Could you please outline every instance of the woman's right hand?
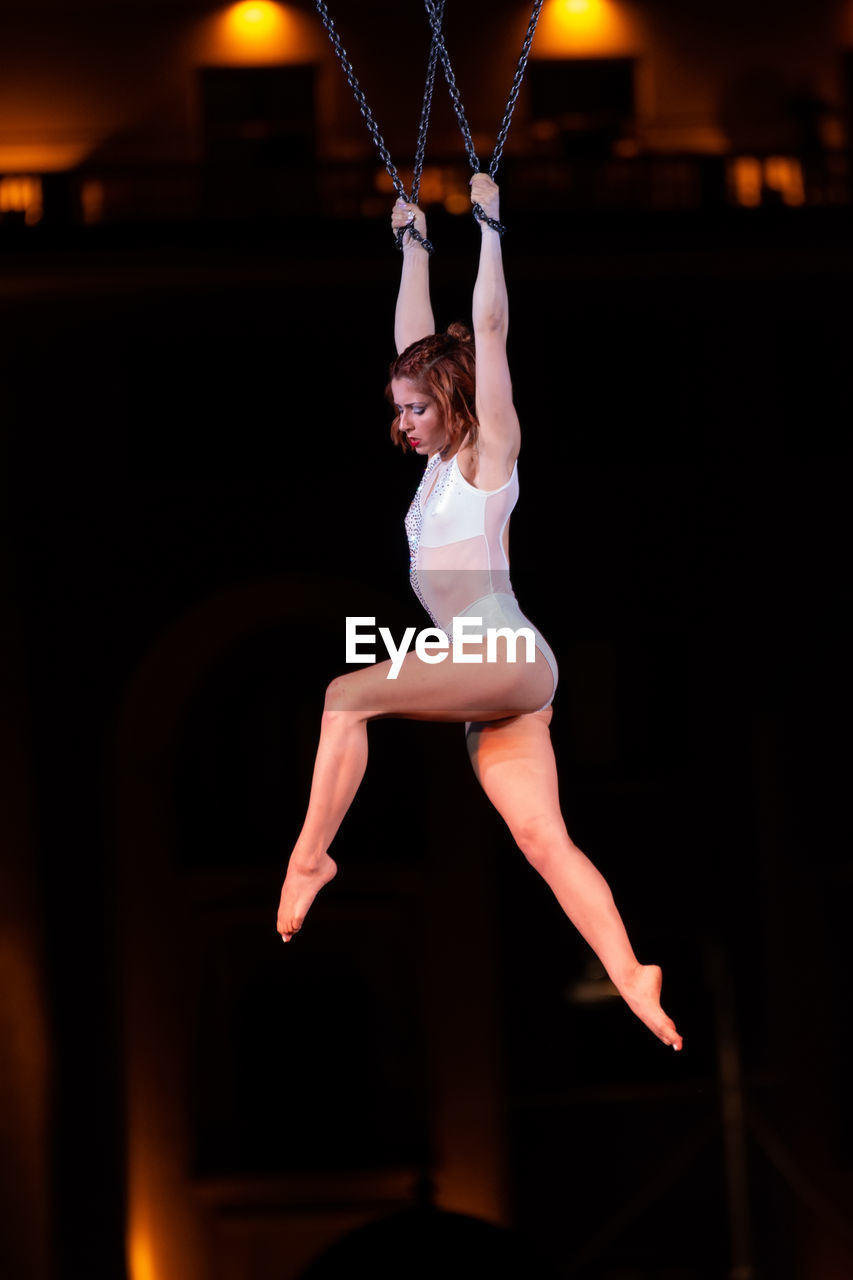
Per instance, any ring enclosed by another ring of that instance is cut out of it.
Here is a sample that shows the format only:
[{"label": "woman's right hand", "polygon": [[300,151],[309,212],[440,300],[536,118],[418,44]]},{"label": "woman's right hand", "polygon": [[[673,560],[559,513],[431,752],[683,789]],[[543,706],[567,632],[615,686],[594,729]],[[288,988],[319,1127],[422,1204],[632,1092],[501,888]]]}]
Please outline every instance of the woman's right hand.
[{"label": "woman's right hand", "polygon": [[[400,229],[405,229],[413,226],[424,239],[427,234],[426,219],[425,215],[418,205],[406,202],[399,198],[394,204],[391,217],[392,227],[395,236]],[[413,237],[404,237],[403,244],[415,244]]]}]

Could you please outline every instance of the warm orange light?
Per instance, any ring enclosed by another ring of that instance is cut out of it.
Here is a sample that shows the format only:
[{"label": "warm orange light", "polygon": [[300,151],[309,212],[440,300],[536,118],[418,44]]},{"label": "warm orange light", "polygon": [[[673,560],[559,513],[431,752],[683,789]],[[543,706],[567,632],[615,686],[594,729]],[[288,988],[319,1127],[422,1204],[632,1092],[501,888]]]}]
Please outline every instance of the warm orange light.
[{"label": "warm orange light", "polygon": [[159,1280],[158,1273],[154,1260],[149,1238],[146,1232],[137,1227],[131,1235],[129,1243],[128,1258],[130,1280]]},{"label": "warm orange light", "polygon": [[105,207],[105,190],[104,185],[100,180],[90,179],[83,182],[80,192],[80,202],[84,225],[95,225],[103,220]]},{"label": "warm orange light", "polygon": [[547,0],[541,14],[533,47],[534,57],[570,57],[574,55],[605,54],[630,54],[638,52],[641,37],[634,14],[624,5],[611,0]]},{"label": "warm orange light", "polygon": [[213,15],[196,28],[194,54],[201,61],[235,64],[290,63],[314,60],[318,55],[318,35],[313,23],[307,17],[288,5],[276,3],[271,0],[243,0]]},{"label": "warm orange light", "polygon": [[799,206],[805,203],[806,198],[802,167],[796,158],[781,156],[768,157],[763,159],[739,155],[732,160],[730,168],[730,179],[735,199],[738,204],[747,207],[758,207],[764,202],[766,192],[772,192],[788,206]]},{"label": "warm orange light", "polygon": [[738,156],[732,162],[730,172],[735,198],[738,204],[747,207],[756,207],[761,204],[762,196],[762,168],[760,160],[754,157],[744,156]]},{"label": "warm orange light", "polygon": [[27,176],[8,176],[0,179],[0,214],[14,213],[23,214],[26,225],[34,225],[40,221],[43,213],[42,194],[42,184],[40,178]]},{"label": "warm orange light", "polygon": [[792,206],[802,205],[805,201],[805,194],[802,167],[799,161],[791,157],[776,156],[766,158],[764,165],[764,179],[766,187],[780,196],[785,204]]},{"label": "warm orange light", "polygon": [[285,16],[281,6],[268,0],[244,0],[244,2],[236,4],[229,11],[229,18],[236,31],[244,35],[264,37],[273,34],[284,24]]},{"label": "warm orange light", "polygon": [[[471,213],[470,189],[467,181],[456,168],[426,165],[422,172],[419,196],[419,203],[423,206],[441,204],[449,212],[453,214]],[[390,175],[383,169],[377,171],[374,178],[374,188],[393,200],[395,190]],[[386,206],[378,205],[377,212],[382,212]],[[409,175],[404,173],[403,178],[405,182]]]},{"label": "warm orange light", "polygon": [[[28,142],[0,144],[0,172],[18,173],[27,171],[41,173],[62,171],[72,168],[83,160],[90,149],[90,145],[79,143],[51,143]],[[40,122],[33,126],[33,133],[39,128]]]},{"label": "warm orange light", "polygon": [[254,51],[261,52],[272,46],[280,48],[287,44],[291,25],[291,16],[283,6],[268,0],[244,0],[232,6],[225,12],[224,33],[236,53]]}]

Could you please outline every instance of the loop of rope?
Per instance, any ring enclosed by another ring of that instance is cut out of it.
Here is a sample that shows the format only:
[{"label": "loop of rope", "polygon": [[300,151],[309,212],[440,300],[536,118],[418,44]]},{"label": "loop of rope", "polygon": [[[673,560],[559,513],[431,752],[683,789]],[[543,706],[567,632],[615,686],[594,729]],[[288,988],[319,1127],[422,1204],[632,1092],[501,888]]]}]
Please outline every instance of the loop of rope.
[{"label": "loop of rope", "polygon": [[438,4],[433,0],[423,0],[433,33],[433,41],[437,46],[453,108],[457,118],[467,154],[474,172],[480,172],[480,162],[477,155],[457,84],[445,45],[439,19]]},{"label": "loop of rope", "polygon": [[[433,43],[437,44],[451,100],[462,135],[465,148],[474,173],[480,172],[480,162],[477,156],[469,126],[441,30],[443,14],[439,15],[436,0],[423,0],[433,33]],[[544,0],[535,0],[525,37],[513,78],[508,99],[488,169],[489,176],[494,180],[501,158],[528,61],[530,50]],[[479,202],[473,205],[473,214],[480,221],[503,235],[506,229],[503,224],[487,215]]]},{"label": "loop of rope", "polygon": [[[344,48],[324,0],[315,0],[316,7],[343,69],[360,111],[398,195],[406,203],[417,203],[422,172],[437,61],[441,61],[451,100],[461,131],[466,151],[474,173],[480,173],[480,164],[442,33],[445,0],[423,0],[432,31],[429,61],[418,135],[411,198],[407,194]],[[530,49],[544,0],[535,0],[522,49],[513,78],[508,99],[488,169],[489,176],[494,180],[501,158],[528,61]],[[435,247],[411,225],[397,230],[396,241],[401,251],[406,233],[431,254]],[[477,219],[503,235],[506,228],[499,221],[488,216],[480,204],[475,202],[472,212]]]},{"label": "loop of rope", "polygon": [[[433,33],[433,41],[437,46],[453,108],[457,118],[467,154],[474,173],[480,172],[480,162],[475,149],[471,132],[464,109],[456,80],[444,42],[438,12],[438,5],[432,0],[424,0]],[[472,211],[475,217],[503,235],[506,229],[499,221],[488,216],[479,203],[474,203]],[[490,176],[495,176],[490,165]]]}]

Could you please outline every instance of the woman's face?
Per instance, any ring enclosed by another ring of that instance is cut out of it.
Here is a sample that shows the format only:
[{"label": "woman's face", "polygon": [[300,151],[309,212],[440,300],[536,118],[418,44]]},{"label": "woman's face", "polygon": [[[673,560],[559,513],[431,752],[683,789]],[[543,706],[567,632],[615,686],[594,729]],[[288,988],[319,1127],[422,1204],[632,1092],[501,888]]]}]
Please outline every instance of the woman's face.
[{"label": "woman's face", "polygon": [[392,380],[391,385],[394,406],[399,416],[399,425],[411,448],[423,456],[429,456],[444,448],[448,441],[448,435],[436,400],[421,390],[416,383],[404,378]]}]

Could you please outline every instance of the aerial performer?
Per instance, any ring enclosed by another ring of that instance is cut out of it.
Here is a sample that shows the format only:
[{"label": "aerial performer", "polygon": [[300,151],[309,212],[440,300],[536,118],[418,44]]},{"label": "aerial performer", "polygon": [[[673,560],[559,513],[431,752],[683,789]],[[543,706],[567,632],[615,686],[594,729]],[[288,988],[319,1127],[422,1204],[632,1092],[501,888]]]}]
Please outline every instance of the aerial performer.
[{"label": "aerial performer", "polygon": [[[592,948],[627,1005],[663,1043],[680,1051],[683,1039],[660,1004],[661,968],[638,961],[606,880],[569,836],[559,805],[557,772],[550,731],[558,673],[555,655],[537,628],[522,614],[510,583],[508,530],[519,489],[517,460],[522,440],[507,360],[508,298],[501,251],[500,191],[492,176],[478,172],[471,178],[471,200],[480,230],[479,264],[472,300],[472,332],[459,324],[437,333],[430,299],[427,227],[424,211],[403,193],[394,204],[390,219],[403,255],[394,326],[397,355],[390,368],[388,394],[395,411],[390,434],[396,444],[425,458],[425,468],[406,519],[412,586],[432,619],[436,635],[452,638],[455,618],[465,621],[465,661],[427,661],[416,651],[407,651],[391,677],[392,659],[335,677],[327,688],[307,813],[288,864],[277,917],[277,930],[286,943],[299,932],[317,893],[334,878],[338,867],[328,851],[366,771],[369,721],[384,716],[464,724],[467,749],[476,777],[527,859],[551,889],[569,920]],[[519,634],[518,646],[499,628]]]},{"label": "aerial performer", "polygon": [[[395,411],[391,438],[426,459],[426,466],[406,520],[414,587],[439,629],[449,634],[454,617],[479,617],[484,627],[532,628],[536,639],[534,661],[525,661],[499,638],[491,661],[427,663],[414,650],[405,654],[395,679],[389,679],[391,659],[336,677],[327,689],[307,816],[292,853],[282,891],[276,928],[288,942],[301,928],[316,893],[334,877],[337,868],[328,850],[366,770],[369,721],[388,716],[464,723],[469,757],[483,789],[507,824],[520,849],[550,887],[564,911],[600,959],[612,982],[636,1015],[666,1044],[681,1049],[681,1037],[660,1004],[661,969],[638,962],[605,879],[569,836],[560,810],[556,765],[549,731],[558,667],[548,643],[520,611],[509,581],[508,525],[518,494],[518,458],[521,440],[507,358],[508,305],[499,231],[482,220],[479,265],[472,301],[473,336],[456,324],[446,333],[436,333],[429,291],[429,256],[407,230],[412,227],[425,239],[427,221],[420,207],[397,200],[392,213],[392,228],[404,231],[401,277],[395,316],[397,356],[390,369],[390,391]],[[499,189],[486,173],[471,179],[471,199],[496,223],[499,219]],[[465,653],[475,653],[486,641],[466,638]]]}]

